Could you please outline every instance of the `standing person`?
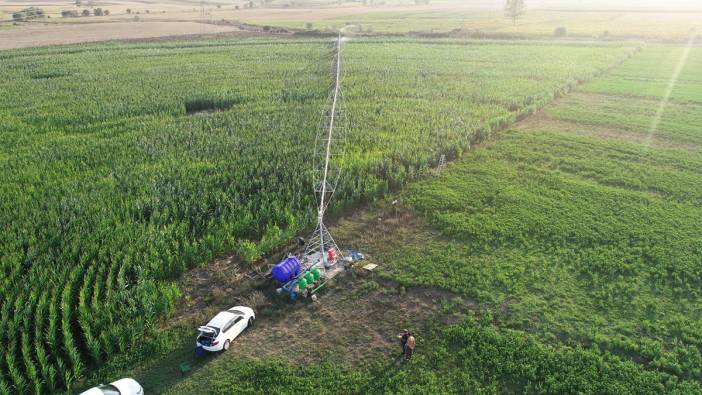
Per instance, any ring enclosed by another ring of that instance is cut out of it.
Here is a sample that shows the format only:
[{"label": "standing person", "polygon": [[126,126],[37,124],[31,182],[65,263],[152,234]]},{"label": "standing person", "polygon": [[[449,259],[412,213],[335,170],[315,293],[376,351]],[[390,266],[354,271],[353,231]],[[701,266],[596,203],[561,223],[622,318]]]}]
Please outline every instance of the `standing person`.
[{"label": "standing person", "polygon": [[413,354],[414,349],[416,345],[416,340],[414,336],[410,333],[408,331],[408,336],[407,341],[405,347],[405,358],[406,360],[410,360]]},{"label": "standing person", "polygon": [[402,332],[396,337],[400,338],[400,341],[402,349],[402,355],[406,355],[406,347],[407,341],[410,335],[409,331],[407,329],[403,329]]}]

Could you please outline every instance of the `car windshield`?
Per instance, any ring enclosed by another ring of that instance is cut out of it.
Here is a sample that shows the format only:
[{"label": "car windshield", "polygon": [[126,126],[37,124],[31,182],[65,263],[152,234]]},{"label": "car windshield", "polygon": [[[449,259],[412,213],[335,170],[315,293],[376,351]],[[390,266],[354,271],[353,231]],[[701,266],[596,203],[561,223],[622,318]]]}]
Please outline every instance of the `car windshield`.
[{"label": "car windshield", "polygon": [[103,394],[108,395],[121,395],[120,391],[114,386],[110,384],[106,385],[102,385],[98,387],[102,392]]},{"label": "car windshield", "polygon": [[236,309],[232,309],[228,310],[228,312],[238,315],[243,315],[245,314],[241,311]]}]

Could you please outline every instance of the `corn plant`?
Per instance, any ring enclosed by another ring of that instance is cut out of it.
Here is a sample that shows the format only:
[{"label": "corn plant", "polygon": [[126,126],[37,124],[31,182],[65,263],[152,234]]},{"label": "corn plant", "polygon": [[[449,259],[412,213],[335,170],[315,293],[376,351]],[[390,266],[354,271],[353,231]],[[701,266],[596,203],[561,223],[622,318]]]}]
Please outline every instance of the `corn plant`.
[{"label": "corn plant", "polygon": [[[11,379],[12,389],[20,393],[34,390],[39,379],[50,389],[67,387],[114,351],[124,352],[160,318],[172,310],[179,294],[171,284],[187,269],[233,249],[252,262],[309,228],[315,216],[310,159],[330,83],[328,40],[227,39],[214,41],[78,46],[1,52],[0,117],[3,145],[0,155],[0,225],[1,277],[0,337],[6,344],[22,337],[23,296],[47,287],[48,296],[41,295],[34,315],[45,312],[46,318],[34,326],[46,339],[8,348],[0,374]],[[345,44],[344,93],[349,122],[346,155],[337,159],[344,170],[331,211],[338,211],[378,197],[422,176],[444,154],[452,160],[486,137],[630,55],[631,45],[555,45],[536,43],[358,39]],[[126,317],[139,317],[127,326]]]}]

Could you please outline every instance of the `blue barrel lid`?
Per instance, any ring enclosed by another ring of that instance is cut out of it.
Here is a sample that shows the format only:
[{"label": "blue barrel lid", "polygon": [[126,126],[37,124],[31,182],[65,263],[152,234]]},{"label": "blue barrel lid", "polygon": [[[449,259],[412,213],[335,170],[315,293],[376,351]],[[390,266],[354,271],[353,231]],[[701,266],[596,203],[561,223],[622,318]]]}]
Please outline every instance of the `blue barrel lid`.
[{"label": "blue barrel lid", "polygon": [[271,273],[275,280],[280,283],[284,283],[289,281],[296,277],[300,272],[300,261],[296,257],[292,256],[285,259],[281,262],[273,267]]}]

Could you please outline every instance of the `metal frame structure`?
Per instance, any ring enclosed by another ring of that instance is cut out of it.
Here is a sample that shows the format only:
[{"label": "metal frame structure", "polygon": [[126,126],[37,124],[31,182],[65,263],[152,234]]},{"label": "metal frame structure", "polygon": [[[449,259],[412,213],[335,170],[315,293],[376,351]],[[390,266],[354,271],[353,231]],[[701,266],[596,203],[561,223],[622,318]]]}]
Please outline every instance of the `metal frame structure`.
[{"label": "metal frame structure", "polygon": [[318,202],[317,221],[316,228],[306,245],[303,259],[312,260],[311,264],[308,269],[321,263],[325,268],[329,268],[333,263],[327,260],[327,251],[333,247],[338,257],[337,261],[342,258],[339,248],[324,223],[324,216],[341,174],[338,163],[331,159],[343,155],[346,126],[346,119],[343,107],[343,96],[341,91],[342,75],[342,37],[340,32],[337,39],[332,72],[334,84],[330,99],[331,103],[323,118],[322,126],[318,132],[314,158],[315,158],[315,194]]},{"label": "metal frame structure", "polygon": [[440,172],[446,167],[446,156],[445,154],[441,154],[437,168],[437,171]]},{"label": "metal frame structure", "polygon": [[[320,281],[315,283],[313,288],[307,288],[306,292],[313,294],[325,286],[326,282],[344,269],[342,265],[336,264],[345,259],[327,228],[324,222],[325,213],[338,182],[341,173],[339,163],[332,159],[343,156],[346,125],[346,119],[343,107],[343,96],[341,91],[342,75],[342,37],[340,32],[335,45],[335,52],[332,65],[333,86],[329,99],[330,104],[323,114],[320,127],[317,134],[314,157],[314,192],[317,199],[317,221],[316,228],[311,237],[307,240],[301,262],[301,269],[299,274],[281,286],[278,290],[289,294],[292,299],[296,300],[299,292],[298,283],[300,279],[316,268],[321,272]],[[330,262],[327,255],[332,247],[337,254],[335,262]]]}]

